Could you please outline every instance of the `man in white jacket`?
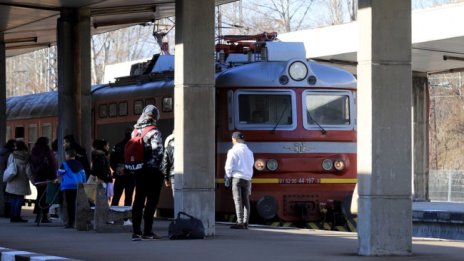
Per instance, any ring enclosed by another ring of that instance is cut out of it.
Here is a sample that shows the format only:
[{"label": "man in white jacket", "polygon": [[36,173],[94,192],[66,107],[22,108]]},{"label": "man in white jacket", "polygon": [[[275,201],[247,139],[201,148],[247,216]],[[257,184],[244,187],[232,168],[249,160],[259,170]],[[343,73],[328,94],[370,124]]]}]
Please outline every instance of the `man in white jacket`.
[{"label": "man in white jacket", "polygon": [[232,179],[232,189],[237,218],[237,223],[231,226],[231,229],[247,229],[250,213],[250,204],[249,197],[251,193],[251,181],[253,174],[254,157],[252,152],[244,142],[244,135],[240,132],[234,132],[232,135],[232,139],[233,147],[228,151],[227,158],[225,165],[225,179]]}]

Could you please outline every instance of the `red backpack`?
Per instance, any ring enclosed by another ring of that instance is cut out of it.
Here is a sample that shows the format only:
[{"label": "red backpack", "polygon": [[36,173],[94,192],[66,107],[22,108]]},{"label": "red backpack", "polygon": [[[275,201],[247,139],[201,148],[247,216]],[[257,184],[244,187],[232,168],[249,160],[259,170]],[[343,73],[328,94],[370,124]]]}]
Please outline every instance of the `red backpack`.
[{"label": "red backpack", "polygon": [[124,152],[125,170],[132,173],[138,170],[142,169],[145,162],[145,149],[144,145],[143,138],[148,132],[156,128],[155,126],[148,126],[143,129],[140,134],[136,128],[132,134],[132,138],[125,144]]}]

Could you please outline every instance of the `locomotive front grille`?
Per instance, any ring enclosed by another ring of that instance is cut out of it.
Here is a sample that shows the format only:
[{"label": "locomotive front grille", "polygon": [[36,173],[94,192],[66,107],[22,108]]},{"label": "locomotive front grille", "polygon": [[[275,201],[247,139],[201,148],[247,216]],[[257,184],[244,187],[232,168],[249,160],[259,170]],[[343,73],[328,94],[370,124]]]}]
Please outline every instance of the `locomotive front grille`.
[{"label": "locomotive front grille", "polygon": [[319,220],[320,218],[319,196],[315,194],[303,195],[284,195],[283,200],[284,198],[283,214],[284,216],[297,217],[301,220],[308,221],[312,221]]}]

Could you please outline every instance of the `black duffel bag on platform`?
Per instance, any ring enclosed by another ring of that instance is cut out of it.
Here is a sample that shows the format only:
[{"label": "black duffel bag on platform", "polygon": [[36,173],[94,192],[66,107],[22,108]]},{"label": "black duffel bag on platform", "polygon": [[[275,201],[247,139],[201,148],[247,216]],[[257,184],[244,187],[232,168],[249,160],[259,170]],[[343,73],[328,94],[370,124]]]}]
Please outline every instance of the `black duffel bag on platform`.
[{"label": "black duffel bag on platform", "polygon": [[[177,216],[169,225],[168,233],[169,239],[173,240],[180,239],[203,239],[205,236],[205,230],[202,221],[184,212],[179,212]],[[182,215],[188,218],[181,218],[181,214]]]}]

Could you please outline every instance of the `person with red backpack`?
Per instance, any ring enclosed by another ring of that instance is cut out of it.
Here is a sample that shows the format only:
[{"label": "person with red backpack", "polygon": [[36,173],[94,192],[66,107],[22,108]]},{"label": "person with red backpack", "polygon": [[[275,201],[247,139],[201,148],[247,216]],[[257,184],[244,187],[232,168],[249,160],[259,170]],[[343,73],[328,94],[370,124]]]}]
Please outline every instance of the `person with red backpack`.
[{"label": "person with red backpack", "polygon": [[[163,155],[163,144],[161,132],[157,129],[156,124],[159,118],[159,111],[155,105],[147,105],[138,120],[131,135],[131,139],[127,142],[124,150],[125,172],[135,176],[136,192],[132,210],[132,218],[133,228],[132,241],[161,239],[161,237],[152,231],[154,215],[159,199],[161,189],[164,181],[164,177],[160,170],[160,166]],[[144,221],[144,228],[142,233],[141,225],[142,217]]]}]

